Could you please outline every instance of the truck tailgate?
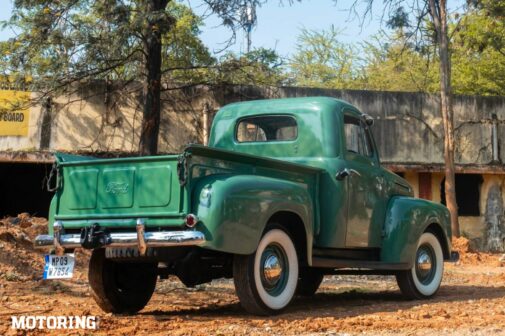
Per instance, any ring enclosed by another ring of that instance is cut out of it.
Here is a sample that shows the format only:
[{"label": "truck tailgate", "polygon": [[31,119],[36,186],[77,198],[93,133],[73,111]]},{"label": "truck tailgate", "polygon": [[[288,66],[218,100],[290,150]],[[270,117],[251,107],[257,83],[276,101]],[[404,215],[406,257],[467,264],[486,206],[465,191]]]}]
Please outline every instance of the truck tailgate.
[{"label": "truck tailgate", "polygon": [[185,190],[181,186],[178,179],[177,168],[178,157],[174,155],[168,156],[142,157],[111,159],[92,159],[75,156],[63,155],[57,155],[59,174],[59,188],[56,197],[57,205],[54,219],[67,221],[65,227],[81,227],[91,221],[102,219],[101,223],[107,226],[133,226],[138,218],[150,218],[150,224],[163,226],[170,225],[182,225],[185,209],[187,203]]}]

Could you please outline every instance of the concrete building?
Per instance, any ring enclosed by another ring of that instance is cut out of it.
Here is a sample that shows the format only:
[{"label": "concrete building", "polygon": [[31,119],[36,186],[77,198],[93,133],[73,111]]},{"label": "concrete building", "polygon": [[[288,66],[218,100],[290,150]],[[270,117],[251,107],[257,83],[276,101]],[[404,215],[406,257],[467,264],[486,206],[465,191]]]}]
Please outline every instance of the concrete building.
[{"label": "concrete building", "polygon": [[[306,96],[329,96],[344,99],[377,119],[373,129],[383,164],[390,169],[406,178],[413,185],[416,196],[438,202],[444,201],[443,129],[438,96],[415,93],[355,91],[302,88],[266,88],[234,86],[216,88],[200,87],[171,93],[163,97],[163,109],[160,136],[160,153],[177,153],[188,143],[204,143],[208,135],[208,127],[216,110],[227,103],[255,99]],[[47,177],[52,160],[51,151],[66,151],[109,156],[134,154],[138,145],[140,120],[142,112],[139,97],[129,94],[114,93],[103,82],[80,86],[76,94],[58,98],[41,106],[32,106],[24,112],[25,133],[14,135],[3,134],[0,121],[0,182],[2,192],[7,191],[16,196],[2,203],[0,215],[14,214],[23,210],[45,215],[50,195],[43,192],[43,180]],[[470,238],[475,248],[482,250],[504,251],[505,233],[505,168],[504,161],[505,136],[505,97],[455,96],[454,101],[454,115],[456,142],[456,189],[462,235]]]}]

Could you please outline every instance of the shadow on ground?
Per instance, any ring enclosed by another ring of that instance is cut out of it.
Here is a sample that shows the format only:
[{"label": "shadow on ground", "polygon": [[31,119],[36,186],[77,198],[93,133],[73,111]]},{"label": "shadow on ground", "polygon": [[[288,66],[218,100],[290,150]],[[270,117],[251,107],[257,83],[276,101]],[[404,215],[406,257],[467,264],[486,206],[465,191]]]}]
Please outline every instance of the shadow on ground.
[{"label": "shadow on ground", "polygon": [[[353,290],[341,293],[319,293],[309,298],[296,297],[283,313],[269,318],[274,321],[278,319],[287,320],[294,320],[318,316],[317,312],[321,311],[320,317],[332,317],[344,318],[357,316],[365,313],[370,314],[382,312],[391,312],[399,310],[405,310],[425,304],[430,304],[460,302],[471,300],[505,298],[505,287],[465,286],[455,286],[445,285],[434,298],[427,300],[405,300],[399,291],[364,292]],[[187,318],[192,316],[212,320],[222,316],[250,317],[237,302],[225,303],[210,304],[199,307],[185,309],[144,311],[139,314],[145,316],[152,316],[156,319],[165,319],[176,316],[183,316]]]}]

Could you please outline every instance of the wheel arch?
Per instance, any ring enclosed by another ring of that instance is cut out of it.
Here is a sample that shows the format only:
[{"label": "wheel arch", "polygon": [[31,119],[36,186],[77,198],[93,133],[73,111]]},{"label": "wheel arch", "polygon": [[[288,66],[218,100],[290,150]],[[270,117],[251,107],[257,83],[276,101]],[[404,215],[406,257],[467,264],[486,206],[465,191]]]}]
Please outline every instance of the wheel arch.
[{"label": "wheel arch", "polygon": [[435,235],[436,239],[437,238],[441,245],[443,253],[444,259],[445,260],[449,260],[450,258],[451,253],[450,252],[451,248],[448,240],[444,231],[440,225],[440,224],[436,222],[432,222],[432,223],[428,225],[424,232],[429,232]]},{"label": "wheel arch", "polygon": [[293,235],[298,239],[304,235],[306,243],[301,245],[309,263],[311,260],[311,250],[314,215],[311,196],[306,188],[298,183],[281,179],[262,176],[240,175],[233,176],[210,176],[199,183],[193,191],[193,208],[200,221],[195,228],[206,235],[206,242],[202,247],[223,252],[246,255],[255,251],[267,225],[273,221],[277,221],[289,231],[293,230]]},{"label": "wheel arch", "polygon": [[292,211],[281,210],[273,214],[269,219],[265,227],[265,231],[267,230],[269,224],[277,224],[287,231],[295,243],[295,247],[300,253],[298,257],[301,266],[310,266],[312,258],[312,242],[308,238],[309,236],[307,232],[305,223],[297,213]]}]

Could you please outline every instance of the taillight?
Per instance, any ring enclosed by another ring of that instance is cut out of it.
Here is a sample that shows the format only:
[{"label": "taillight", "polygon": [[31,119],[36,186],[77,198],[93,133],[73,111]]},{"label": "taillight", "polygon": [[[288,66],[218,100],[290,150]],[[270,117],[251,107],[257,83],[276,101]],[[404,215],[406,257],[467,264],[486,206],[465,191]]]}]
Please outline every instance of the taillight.
[{"label": "taillight", "polygon": [[195,226],[198,222],[198,217],[196,215],[192,214],[188,214],[185,219],[185,222],[186,226],[191,228]]}]

